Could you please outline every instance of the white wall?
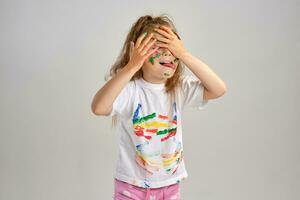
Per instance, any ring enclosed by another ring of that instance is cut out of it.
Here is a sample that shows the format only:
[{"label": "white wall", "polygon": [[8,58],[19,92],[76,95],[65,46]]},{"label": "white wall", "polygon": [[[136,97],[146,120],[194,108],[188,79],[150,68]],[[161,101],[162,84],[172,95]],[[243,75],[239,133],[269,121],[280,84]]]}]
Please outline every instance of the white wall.
[{"label": "white wall", "polygon": [[168,13],[173,19],[187,49],[210,66],[227,84],[227,93],[219,99],[210,101],[208,107],[203,111],[190,110],[184,114],[184,143],[187,169],[190,176],[182,184],[182,195],[185,200],[203,199],[208,200],[295,200],[300,198],[299,105],[299,71],[300,58],[299,1],[294,0],[282,1],[261,0],[243,1],[234,0],[224,1],[80,1],[14,1],[2,0],[0,4],[0,93],[1,97],[0,112],[0,200],[88,200],[112,199],[113,191],[113,176],[117,152],[116,135],[110,128],[111,119],[106,117],[98,117],[92,114],[90,106],[94,94],[104,83],[104,76],[120,51],[130,26],[140,15]]}]

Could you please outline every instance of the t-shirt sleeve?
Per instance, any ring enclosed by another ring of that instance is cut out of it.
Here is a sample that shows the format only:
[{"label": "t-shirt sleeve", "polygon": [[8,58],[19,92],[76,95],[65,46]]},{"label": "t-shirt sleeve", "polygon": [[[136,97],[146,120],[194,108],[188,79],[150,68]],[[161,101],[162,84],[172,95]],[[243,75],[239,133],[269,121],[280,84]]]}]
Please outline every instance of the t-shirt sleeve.
[{"label": "t-shirt sleeve", "polygon": [[110,114],[108,116],[118,115],[119,116],[124,116],[128,113],[130,105],[131,100],[132,102],[133,95],[133,91],[132,84],[129,82],[121,91],[114,101],[112,106],[112,110]]},{"label": "t-shirt sleeve", "polygon": [[208,100],[204,100],[203,96],[204,94],[204,87],[202,83],[197,77],[190,75],[184,75],[184,77],[182,83],[182,92],[183,98],[182,96],[183,102],[182,107],[184,108],[183,109],[187,107],[193,107],[198,109],[201,110],[205,108],[208,102]]}]

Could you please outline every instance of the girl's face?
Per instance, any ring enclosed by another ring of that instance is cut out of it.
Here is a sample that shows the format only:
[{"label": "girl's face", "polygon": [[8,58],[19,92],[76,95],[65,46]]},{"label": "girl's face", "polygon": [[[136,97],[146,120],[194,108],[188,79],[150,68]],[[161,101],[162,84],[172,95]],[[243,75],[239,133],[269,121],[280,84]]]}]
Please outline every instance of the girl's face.
[{"label": "girl's face", "polygon": [[[144,76],[146,76],[149,80],[158,81],[162,81],[162,80],[166,81],[167,79],[172,77],[176,70],[179,62],[179,61],[180,60],[173,56],[173,54],[166,48],[160,47],[160,48],[146,59],[142,68]],[[155,45],[153,45],[153,50],[155,47]]]}]

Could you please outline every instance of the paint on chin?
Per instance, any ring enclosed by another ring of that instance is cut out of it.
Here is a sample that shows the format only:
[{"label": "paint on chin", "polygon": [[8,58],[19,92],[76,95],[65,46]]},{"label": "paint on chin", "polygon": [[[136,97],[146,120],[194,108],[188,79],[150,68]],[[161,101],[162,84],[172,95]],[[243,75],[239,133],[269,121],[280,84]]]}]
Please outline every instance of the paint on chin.
[{"label": "paint on chin", "polygon": [[162,73],[163,77],[168,78],[172,77],[173,76],[173,72],[170,70],[163,70]]},{"label": "paint on chin", "polygon": [[164,77],[168,78],[172,75],[170,73],[166,72],[163,73]]}]

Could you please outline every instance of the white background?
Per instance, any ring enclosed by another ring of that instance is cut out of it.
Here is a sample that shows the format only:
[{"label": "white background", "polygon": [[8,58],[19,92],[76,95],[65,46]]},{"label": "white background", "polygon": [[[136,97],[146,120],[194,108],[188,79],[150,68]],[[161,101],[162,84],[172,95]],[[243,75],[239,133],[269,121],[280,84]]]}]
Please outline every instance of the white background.
[{"label": "white background", "polygon": [[184,113],[183,126],[186,164],[189,176],[182,184],[182,200],[300,200],[299,104],[299,69],[300,59],[299,1],[293,0],[281,1],[277,0],[179,1],[172,0],[148,1],[83,1],[59,0],[45,1],[29,0],[25,1],[3,0],[0,3],[0,103],[0,200],[105,200],[112,199],[113,191],[113,175],[117,156],[116,135],[111,126],[111,118],[92,115],[90,106],[94,95],[104,83],[104,76],[118,55],[131,25],[141,16],[147,14],[159,15],[165,13],[171,16],[186,47],[189,51],[207,64],[226,83],[227,91],[221,98],[210,101],[205,110],[190,110]]}]

